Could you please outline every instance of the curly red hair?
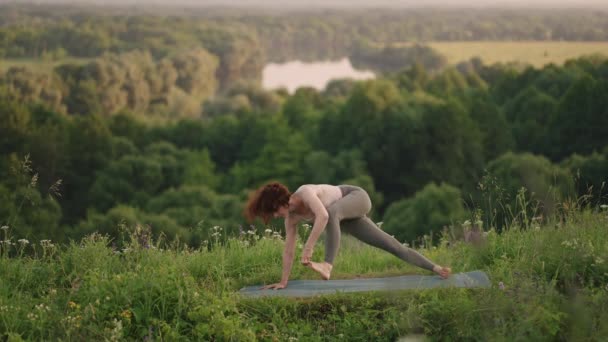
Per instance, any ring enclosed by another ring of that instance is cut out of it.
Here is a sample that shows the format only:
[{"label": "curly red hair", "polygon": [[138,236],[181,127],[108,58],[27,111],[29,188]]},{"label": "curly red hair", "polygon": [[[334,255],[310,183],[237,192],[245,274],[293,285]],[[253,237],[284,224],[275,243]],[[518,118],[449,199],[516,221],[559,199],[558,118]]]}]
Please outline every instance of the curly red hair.
[{"label": "curly red hair", "polygon": [[281,206],[288,205],[291,194],[286,186],[278,182],[269,182],[256,190],[250,194],[245,210],[245,215],[248,221],[251,222],[257,217],[261,217],[266,225],[270,220],[272,216]]}]

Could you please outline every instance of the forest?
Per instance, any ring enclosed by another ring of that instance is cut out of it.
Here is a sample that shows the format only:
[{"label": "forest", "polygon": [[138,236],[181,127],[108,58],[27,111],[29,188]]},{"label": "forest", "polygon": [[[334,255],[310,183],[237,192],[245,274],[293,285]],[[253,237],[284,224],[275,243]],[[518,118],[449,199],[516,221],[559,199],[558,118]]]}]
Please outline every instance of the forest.
[{"label": "forest", "polygon": [[[452,65],[422,42],[429,40],[563,40],[586,41],[607,40],[608,13],[596,11],[553,11],[447,10],[431,15],[413,10],[351,12],[244,14],[232,9],[182,15],[154,13],[124,15],[110,9],[104,14],[80,8],[4,5],[0,13],[0,175],[0,222],[27,238],[69,241],[97,231],[120,239],[122,227],[142,224],[156,236],[163,235],[197,246],[209,239],[213,227],[220,226],[233,236],[249,228],[241,213],[249,191],[269,180],[281,180],[293,190],[303,183],[357,184],[370,192],[374,205],[372,216],[387,231],[406,242],[439,232],[448,225],[470,219],[499,228],[516,218],[512,214],[522,198],[537,203],[536,215],[559,215],[563,201],[596,206],[608,203],[606,184],[608,170],[608,59],[602,55],[583,56],[565,63],[535,68],[518,62],[488,65],[478,58]],[[331,59],[345,56],[379,73],[376,79],[367,81],[333,80],[323,91],[304,87],[291,94],[284,89],[266,90],[260,85],[261,69],[270,61]],[[29,63],[13,65],[17,59]]]}]

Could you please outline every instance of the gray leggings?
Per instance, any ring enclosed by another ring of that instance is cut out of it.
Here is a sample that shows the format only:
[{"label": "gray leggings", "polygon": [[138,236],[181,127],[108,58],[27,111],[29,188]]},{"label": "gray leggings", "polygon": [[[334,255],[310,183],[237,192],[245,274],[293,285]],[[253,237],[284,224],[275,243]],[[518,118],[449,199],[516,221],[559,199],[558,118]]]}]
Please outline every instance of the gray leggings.
[{"label": "gray leggings", "polygon": [[332,264],[340,246],[340,228],[345,232],[370,245],[384,250],[407,262],[428,270],[432,270],[435,264],[414,250],[403,245],[393,237],[382,230],[370,219],[366,215],[371,209],[371,201],[366,191],[360,187],[348,185],[340,185],[343,197],[328,207],[329,220],[325,229],[326,233],[325,240],[325,262]]}]

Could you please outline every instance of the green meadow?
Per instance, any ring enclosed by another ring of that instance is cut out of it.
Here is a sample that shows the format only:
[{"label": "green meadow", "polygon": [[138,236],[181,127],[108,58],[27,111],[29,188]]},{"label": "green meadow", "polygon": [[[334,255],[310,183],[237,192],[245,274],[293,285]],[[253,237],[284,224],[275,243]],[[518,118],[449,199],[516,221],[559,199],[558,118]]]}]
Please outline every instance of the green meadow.
[{"label": "green meadow", "polygon": [[563,64],[567,60],[587,55],[592,55],[597,54],[608,55],[608,42],[584,42],[530,41],[496,42],[473,41],[471,42],[431,42],[427,44],[448,58],[448,64],[455,64],[459,62],[468,60],[474,57],[480,57],[484,64],[505,63],[517,61],[530,64],[536,67],[540,67],[551,63],[559,65]]},{"label": "green meadow", "polygon": [[[478,56],[485,64],[490,65],[497,63],[519,62],[539,67],[552,63],[559,65],[570,59],[588,55],[608,55],[608,42],[603,42],[545,41],[437,41],[433,42],[420,42],[420,44],[429,46],[447,58],[448,64],[456,64]],[[405,43],[397,45],[411,45],[411,43]]]},{"label": "green meadow", "polygon": [[[450,289],[344,294],[302,299],[275,298],[246,300],[237,292],[242,286],[275,282],[280,278],[283,239],[270,228],[246,231],[240,237],[226,238],[221,227],[213,227],[213,240],[194,250],[178,242],[150,241],[140,227],[124,228],[127,243],[121,244],[99,235],[92,235],[68,245],[58,245],[50,241],[25,241],[8,227],[2,227],[2,244],[0,262],[0,327],[9,341],[32,340],[82,341],[86,340],[231,341],[392,341],[409,336],[423,337],[427,340],[507,341],[601,341],[608,333],[608,225],[608,208],[567,209],[566,205],[558,220],[534,219],[524,226],[513,224],[500,233],[486,227],[482,243],[470,244],[456,237],[470,225],[456,224],[434,244],[421,245],[418,250],[438,262],[448,264],[457,272],[480,269],[487,272],[493,284],[491,289]],[[333,278],[347,278],[425,273],[384,252],[363,245],[349,237],[345,236]],[[297,258],[290,279],[317,279],[316,274],[297,264]],[[314,259],[322,258],[322,248],[316,248]],[[300,243],[307,227],[300,227]]]}]

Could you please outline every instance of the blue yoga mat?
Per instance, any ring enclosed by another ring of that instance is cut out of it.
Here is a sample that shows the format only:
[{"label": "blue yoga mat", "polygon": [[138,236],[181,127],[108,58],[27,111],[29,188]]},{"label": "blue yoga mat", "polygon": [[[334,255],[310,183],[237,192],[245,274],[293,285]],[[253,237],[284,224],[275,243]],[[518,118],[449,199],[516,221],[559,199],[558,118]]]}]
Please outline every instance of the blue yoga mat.
[{"label": "blue yoga mat", "polygon": [[481,271],[470,271],[472,272],[460,273],[451,275],[448,279],[443,279],[437,275],[408,275],[396,277],[338,280],[331,280],[327,281],[319,280],[298,280],[290,281],[285,289],[275,290],[261,290],[262,285],[249,286],[242,288],[239,292],[243,295],[249,297],[279,296],[294,297],[308,297],[329,294],[352,292],[404,290],[409,289],[456,288],[487,288],[492,285],[487,275]]}]

